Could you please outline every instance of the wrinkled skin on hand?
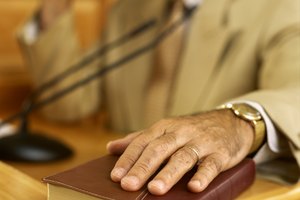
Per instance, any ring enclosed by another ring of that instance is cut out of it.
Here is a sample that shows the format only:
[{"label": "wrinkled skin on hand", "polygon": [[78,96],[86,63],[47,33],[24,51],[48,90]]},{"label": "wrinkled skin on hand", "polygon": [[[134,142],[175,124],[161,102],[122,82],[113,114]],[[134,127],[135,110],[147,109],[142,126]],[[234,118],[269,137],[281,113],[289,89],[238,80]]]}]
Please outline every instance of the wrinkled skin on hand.
[{"label": "wrinkled skin on hand", "polygon": [[237,117],[229,110],[216,110],[208,112],[190,116],[166,119],[159,121],[149,128],[129,135],[124,138],[110,142],[107,146],[108,151],[113,154],[122,154],[111,173],[112,180],[116,182],[120,182],[122,188],[128,191],[135,191],[141,188],[147,181],[158,169],[162,163],[168,162],[148,184],[148,190],[155,195],[163,195],[187,172],[197,164],[199,168],[188,184],[189,190],[193,192],[200,192],[205,189],[208,185],[219,173],[232,167],[239,163],[248,154],[254,139],[254,131],[251,125],[247,122]]}]

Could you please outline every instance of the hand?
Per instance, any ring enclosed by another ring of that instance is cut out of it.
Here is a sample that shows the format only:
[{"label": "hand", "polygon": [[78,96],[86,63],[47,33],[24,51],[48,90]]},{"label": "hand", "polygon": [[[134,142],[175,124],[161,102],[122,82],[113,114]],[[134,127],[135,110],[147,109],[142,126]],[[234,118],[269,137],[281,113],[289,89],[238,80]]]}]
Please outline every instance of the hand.
[{"label": "hand", "polygon": [[122,154],[111,173],[112,180],[116,182],[120,182],[123,189],[130,191],[134,191],[139,190],[166,160],[168,162],[155,177],[148,184],[148,190],[155,195],[160,195],[164,194],[187,172],[198,163],[198,169],[188,184],[188,188],[193,192],[200,192],[205,189],[208,185],[219,173],[228,169],[236,165],[248,154],[254,138],[254,131],[249,123],[237,117],[229,110],[217,110],[196,115],[161,120],[148,129],[138,132],[133,133],[122,139],[110,142],[107,146],[109,152],[113,154]]},{"label": "hand", "polygon": [[41,29],[44,30],[48,28],[57,18],[59,16],[67,10],[69,9],[72,4],[74,0],[43,0],[41,7],[40,19]]}]

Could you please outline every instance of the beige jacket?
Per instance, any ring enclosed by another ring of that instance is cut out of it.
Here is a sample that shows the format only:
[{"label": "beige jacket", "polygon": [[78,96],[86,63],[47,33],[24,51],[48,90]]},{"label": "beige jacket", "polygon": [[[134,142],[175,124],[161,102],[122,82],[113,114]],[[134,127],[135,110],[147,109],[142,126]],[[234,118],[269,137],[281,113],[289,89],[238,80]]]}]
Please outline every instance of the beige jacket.
[{"label": "beige jacket", "polygon": [[[300,166],[300,15],[300,0],[207,0],[196,12],[192,18],[188,35],[173,89],[171,93],[171,107],[166,116],[172,116],[188,114],[211,109],[227,101],[236,100],[247,100],[257,102],[263,106],[277,128],[283,135],[282,145],[288,145]],[[90,85],[80,89],[46,108],[45,113],[48,117],[70,119],[84,116],[97,110],[102,99],[110,114],[113,129],[128,131],[143,128],[143,113],[145,90],[153,61],[153,49],[120,68],[109,73],[100,81],[95,81]],[[20,41],[29,61],[30,68],[34,81],[38,85],[63,70],[79,57],[79,47],[73,29],[72,15],[66,14],[48,31],[40,36],[37,42],[32,45],[26,45],[20,35]],[[113,9],[108,19],[105,36],[102,42],[112,41],[148,19],[163,17],[167,1],[159,0],[144,1],[138,0],[121,0]],[[105,64],[113,62],[135,49],[144,45],[156,35],[161,24],[109,53],[101,62]],[[99,61],[88,70],[77,74],[57,87],[60,87],[99,68]]]}]

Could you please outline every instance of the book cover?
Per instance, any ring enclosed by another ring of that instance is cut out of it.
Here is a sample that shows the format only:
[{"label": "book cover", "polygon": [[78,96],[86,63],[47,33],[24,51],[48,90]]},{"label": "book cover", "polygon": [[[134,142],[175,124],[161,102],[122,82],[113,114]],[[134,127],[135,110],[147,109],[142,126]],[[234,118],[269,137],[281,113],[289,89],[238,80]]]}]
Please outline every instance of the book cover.
[{"label": "book cover", "polygon": [[110,178],[110,173],[118,157],[111,155],[107,155],[88,162],[66,171],[50,176],[44,178],[43,181],[48,184],[48,199],[63,200],[72,199],[77,200],[94,200],[98,199],[109,200],[186,200],[219,200],[217,199],[228,200],[236,198],[241,193],[245,190],[254,182],[255,176],[255,165],[253,160],[249,159],[244,160],[236,166],[222,173],[214,179],[207,189],[200,193],[193,193],[188,191],[187,186],[188,182],[195,172],[196,168],[187,173],[168,193],[162,196],[154,196],[148,192],[146,186],[136,192],[128,192],[122,189],[119,183],[113,182]]}]

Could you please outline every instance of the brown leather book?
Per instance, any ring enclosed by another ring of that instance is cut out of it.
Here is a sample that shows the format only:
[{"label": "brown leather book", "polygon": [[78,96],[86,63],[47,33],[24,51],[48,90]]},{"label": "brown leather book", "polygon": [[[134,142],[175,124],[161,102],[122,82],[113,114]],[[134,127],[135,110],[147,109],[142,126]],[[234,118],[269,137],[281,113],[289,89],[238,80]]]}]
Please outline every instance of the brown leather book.
[{"label": "brown leather book", "polygon": [[255,165],[252,159],[246,159],[233,168],[221,173],[220,175],[216,177],[206,190],[200,193],[192,193],[187,190],[187,184],[197,168],[192,170],[188,173],[166,194],[162,196],[156,196],[152,195],[147,191],[146,186],[139,191],[135,192],[128,192],[121,189],[120,184],[111,181],[110,177],[110,173],[118,157],[110,155],[108,155],[78,166],[72,169],[44,178],[43,181],[47,183],[48,187],[48,200],[97,200],[101,199],[106,200],[230,200],[235,198],[252,184],[255,178]]}]

